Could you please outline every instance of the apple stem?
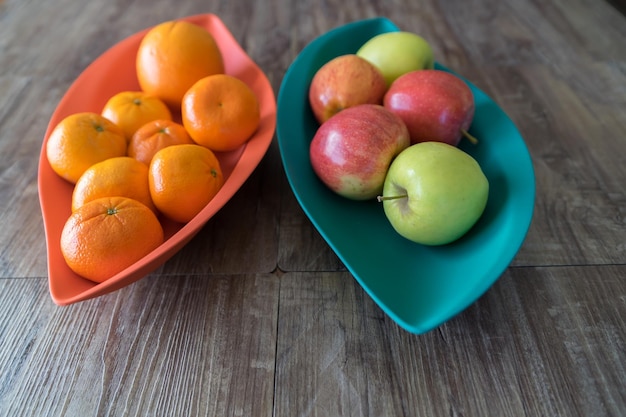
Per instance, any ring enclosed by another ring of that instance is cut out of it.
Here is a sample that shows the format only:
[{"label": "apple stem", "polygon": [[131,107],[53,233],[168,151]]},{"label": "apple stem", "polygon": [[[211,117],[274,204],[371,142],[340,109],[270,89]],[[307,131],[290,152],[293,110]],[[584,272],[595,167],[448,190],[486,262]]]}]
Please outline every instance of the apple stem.
[{"label": "apple stem", "polygon": [[461,131],[464,137],[468,139],[473,145],[477,145],[479,141],[478,140],[477,138],[470,134],[467,130],[463,129],[461,129]]},{"label": "apple stem", "polygon": [[381,202],[385,200],[390,200],[395,199],[406,198],[409,196],[406,194],[401,194],[403,195],[387,196],[378,196],[377,198],[378,202]]}]

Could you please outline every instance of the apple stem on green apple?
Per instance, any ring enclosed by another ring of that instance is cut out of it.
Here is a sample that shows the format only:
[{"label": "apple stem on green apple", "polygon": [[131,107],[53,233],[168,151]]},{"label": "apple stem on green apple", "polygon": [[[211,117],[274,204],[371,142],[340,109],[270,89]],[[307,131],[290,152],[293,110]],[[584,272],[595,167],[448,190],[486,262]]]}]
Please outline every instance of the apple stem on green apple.
[{"label": "apple stem on green apple", "polygon": [[461,129],[462,135],[467,139],[474,145],[477,145],[479,141],[478,140],[477,138],[470,134],[467,130],[463,129]]},{"label": "apple stem on green apple", "polygon": [[387,200],[399,199],[404,198],[408,198],[408,195],[406,194],[401,194],[403,195],[385,196],[379,196],[377,197],[377,201],[380,202]]}]

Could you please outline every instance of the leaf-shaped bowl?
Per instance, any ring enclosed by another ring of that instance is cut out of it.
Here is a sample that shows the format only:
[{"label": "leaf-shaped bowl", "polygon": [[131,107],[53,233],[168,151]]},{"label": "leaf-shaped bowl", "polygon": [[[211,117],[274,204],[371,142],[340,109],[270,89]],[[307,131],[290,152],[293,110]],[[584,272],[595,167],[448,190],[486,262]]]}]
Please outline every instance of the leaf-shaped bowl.
[{"label": "leaf-shaped bowl", "polygon": [[[375,201],[361,202],[345,199],[328,190],[315,175],[309,161],[309,145],[318,127],[309,106],[307,97],[309,85],[317,69],[334,57],[348,53],[355,53],[364,42],[377,34],[400,30],[387,18],[375,18],[350,23],[332,30],[314,40],[305,47],[290,66],[282,82],[278,96],[277,137],[286,175],[297,200],[312,223],[358,282],[383,311],[407,331],[419,334],[433,329],[459,313],[480,297],[504,272],[523,243],[532,219],[535,194],[535,179],[530,155],[520,134],[513,123],[494,101],[468,81],[475,97],[476,111],[470,132],[481,141],[476,147],[463,140],[461,147],[479,162],[490,183],[489,202],[482,217],[469,233],[454,243],[436,247],[423,246],[404,239],[395,232],[386,218],[381,204]],[[437,62],[436,68],[448,70]]]},{"label": "leaf-shaped bowl", "polygon": [[272,87],[264,73],[243,50],[221,20],[211,13],[182,18],[205,28],[213,35],[224,57],[226,73],[237,77],[249,85],[259,98],[261,113],[261,121],[258,129],[248,142],[236,150],[217,154],[224,174],[225,182],[219,192],[199,214],[185,225],[164,220],[165,242],[139,261],[99,284],[80,277],[70,270],[64,260],[60,250],[60,237],[62,229],[71,212],[71,198],[73,185],[62,179],[52,171],[46,157],[45,147],[51,131],[63,118],[73,113],[84,111],[100,112],[108,99],[117,92],[140,89],[135,72],[135,56],[139,45],[148,28],[123,40],[106,51],[85,69],[69,88],[52,115],[44,138],[40,156],[38,178],[39,195],[47,244],[49,288],[52,299],[56,304],[65,305],[99,296],[124,287],[140,279],[157,268],[172,256],[192,238],[235,194],[256,168],[265,154],[273,138],[276,124],[276,102]]}]

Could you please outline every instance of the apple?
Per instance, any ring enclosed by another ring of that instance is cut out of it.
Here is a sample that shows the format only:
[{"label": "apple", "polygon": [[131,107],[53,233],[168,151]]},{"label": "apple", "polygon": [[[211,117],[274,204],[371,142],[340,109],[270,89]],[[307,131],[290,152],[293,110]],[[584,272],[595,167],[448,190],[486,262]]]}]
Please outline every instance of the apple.
[{"label": "apple", "polygon": [[370,62],[354,54],[345,54],[332,59],[315,72],[309,88],[309,101],[313,112],[319,123],[323,123],[335,114],[344,109],[361,104],[381,104],[387,88],[385,80],[381,72]]},{"label": "apple", "polygon": [[392,83],[384,97],[384,106],[402,118],[409,130],[412,144],[427,141],[435,141],[447,143],[456,146],[464,136],[476,144],[477,140],[467,132],[474,117],[475,106],[472,91],[462,79],[451,73],[441,70],[432,69],[412,71],[401,76]]},{"label": "apple", "polygon": [[434,53],[429,43],[422,37],[414,33],[404,31],[383,33],[373,37],[363,44],[355,54],[364,58],[376,66],[382,73],[386,81],[388,87],[400,76],[404,74],[415,70],[430,69],[434,69]]},{"label": "apple", "polygon": [[384,183],[383,193],[378,198],[383,204],[385,214],[394,229],[402,236],[414,242],[426,245],[445,245],[458,239],[468,232],[481,216],[486,206],[489,190],[489,183],[477,161],[469,154],[454,146],[440,142],[423,142],[412,145],[400,153],[391,164]]},{"label": "apple", "polygon": [[388,168],[394,157],[409,146],[410,142],[408,130],[400,118],[379,105],[369,104],[362,104],[345,109],[329,119],[318,128],[310,144],[310,159],[314,172],[326,186],[339,195],[354,200],[371,200],[381,193]]}]

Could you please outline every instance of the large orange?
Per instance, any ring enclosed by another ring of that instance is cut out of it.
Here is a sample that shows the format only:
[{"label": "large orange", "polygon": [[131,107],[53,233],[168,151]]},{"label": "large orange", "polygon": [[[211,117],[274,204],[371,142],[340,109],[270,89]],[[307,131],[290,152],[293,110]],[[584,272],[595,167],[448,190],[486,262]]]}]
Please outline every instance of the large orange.
[{"label": "large orange", "polygon": [[224,72],[224,64],[221,52],[213,36],[205,29],[192,23],[184,21],[166,21],[150,29],[141,42],[136,57],[136,71],[141,89],[162,99],[173,109],[179,109],[182,98],[186,91],[198,80],[206,76]]},{"label": "large orange", "polygon": [[84,112],[70,115],[59,122],[50,134],[46,146],[46,152],[47,158],[53,170],[59,175],[71,183],[75,183],[84,172],[93,164],[112,157],[125,155],[127,150],[127,144],[122,130],[111,121],[96,113]]},{"label": "large orange", "polygon": [[124,197],[104,197],[87,203],[72,214],[66,222],[62,231],[60,243],[62,254],[68,265],[75,273],[95,282],[102,282],[128,267],[159,246],[164,240],[163,229],[156,216],[149,208],[135,200]]},{"label": "large orange", "polygon": [[171,120],[158,119],[148,123],[143,126],[135,132],[130,141],[128,148],[128,155],[148,165],[156,152],[165,147],[180,144],[190,144],[194,143],[187,132],[184,126]]},{"label": "large orange", "polygon": [[247,141],[258,128],[260,121],[260,111],[258,99],[252,89],[242,81],[235,77],[225,74],[207,76],[195,83],[185,94],[181,108],[183,124],[194,141],[215,151],[229,151],[237,148]]},{"label": "large orange", "polygon": [[189,221],[205,207],[217,193],[222,186],[224,181],[219,161],[213,152],[207,148],[196,144],[185,144],[166,147],[156,153],[151,162],[149,169],[149,184],[152,200],[159,211],[172,220],[184,223]]},{"label": "large orange", "polygon": [[95,164],[86,170],[76,183],[73,192],[71,209],[75,211],[88,202],[103,197],[121,196],[136,199],[154,211],[157,211],[151,199],[148,182],[148,166],[131,157],[114,157]]},{"label": "large orange", "polygon": [[141,91],[123,91],[112,96],[107,102],[103,108],[102,115],[122,128],[128,141],[138,129],[149,122],[158,119],[172,119],[172,113],[166,104],[159,98]]}]

